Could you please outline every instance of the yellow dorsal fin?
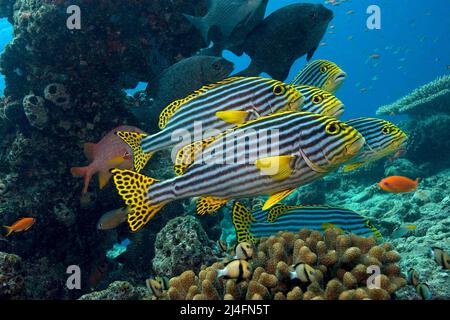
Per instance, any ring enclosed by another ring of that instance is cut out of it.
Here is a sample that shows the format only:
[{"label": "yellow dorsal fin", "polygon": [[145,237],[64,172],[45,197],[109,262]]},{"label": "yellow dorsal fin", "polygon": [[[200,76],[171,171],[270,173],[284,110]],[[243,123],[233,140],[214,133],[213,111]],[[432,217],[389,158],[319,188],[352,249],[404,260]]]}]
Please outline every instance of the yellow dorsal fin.
[{"label": "yellow dorsal fin", "polygon": [[127,132],[117,131],[115,134],[120,138],[126,143],[127,143],[133,152],[134,171],[139,172],[144,168],[151,157],[154,153],[144,153],[144,152],[141,146],[141,142],[144,138],[148,136],[148,135],[136,132]]},{"label": "yellow dorsal fin", "polygon": [[151,204],[151,203],[147,196],[149,189],[157,180],[151,178],[129,170],[114,169],[110,171],[113,175],[114,182],[119,194],[123,199],[128,207],[129,211],[128,216],[128,224],[133,232],[137,231],[147,223],[166,203]]},{"label": "yellow dorsal fin", "polygon": [[270,223],[271,223],[275,222],[277,218],[284,214],[289,208],[289,207],[283,204],[279,204],[281,205],[277,205],[270,209],[270,210],[267,217],[267,221]]},{"label": "yellow dorsal fin", "polygon": [[255,220],[252,214],[245,206],[240,203],[236,201],[233,206],[232,211],[232,221],[235,228],[236,233],[237,243],[246,242],[256,243],[256,239],[250,231],[250,226]]},{"label": "yellow dorsal fin", "polygon": [[363,162],[356,162],[358,163],[349,164],[344,166],[343,169],[344,172],[349,172],[357,169],[363,165],[365,163]]},{"label": "yellow dorsal fin", "polygon": [[271,157],[259,159],[255,161],[255,166],[260,169],[263,174],[271,176],[275,180],[283,180],[289,177],[293,170],[291,165],[292,161],[295,157],[293,156],[274,156],[276,157]]},{"label": "yellow dorsal fin", "polygon": [[246,122],[248,120],[250,113],[246,111],[232,110],[228,110],[230,111],[222,111],[216,112],[216,116],[224,121],[228,123],[235,124],[242,124]]},{"label": "yellow dorsal fin", "polygon": [[216,140],[216,137],[211,137],[200,141],[196,141],[186,146],[179,150],[176,156],[175,162],[174,169],[176,175],[183,175],[186,171],[189,166],[193,163],[197,154],[202,151],[208,146]]},{"label": "yellow dorsal fin", "polygon": [[269,198],[265,203],[262,209],[263,210],[267,210],[285,198],[291,194],[296,189],[288,189],[290,190],[286,190],[276,193],[270,195]]},{"label": "yellow dorsal fin", "polygon": [[208,197],[203,197],[198,200],[197,202],[197,206],[196,211],[198,215],[202,215],[214,213],[227,203],[228,201],[227,199],[223,199],[207,196]]},{"label": "yellow dorsal fin", "polygon": [[206,92],[212,89],[235,81],[244,78],[242,77],[232,77],[220,81],[216,83],[212,84],[206,85],[199,89],[182,99],[176,100],[171,103],[165,108],[163,110],[160,115],[159,120],[159,127],[161,130],[165,128],[168,122],[180,107],[197,97]]}]

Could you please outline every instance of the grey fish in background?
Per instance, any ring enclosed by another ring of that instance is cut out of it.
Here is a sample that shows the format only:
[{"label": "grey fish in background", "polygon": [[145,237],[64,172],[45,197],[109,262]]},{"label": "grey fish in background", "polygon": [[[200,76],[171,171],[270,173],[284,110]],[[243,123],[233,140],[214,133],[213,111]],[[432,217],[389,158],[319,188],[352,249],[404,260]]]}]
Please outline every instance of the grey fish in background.
[{"label": "grey fish in background", "polygon": [[[145,112],[144,119],[150,119],[155,123],[150,123],[151,127],[157,128],[157,123],[159,115],[163,108],[173,101],[180,99],[186,96],[205,85],[217,82],[227,77],[234,69],[234,64],[221,57],[207,56],[194,56],[189,58],[184,59],[168,68],[164,71],[152,81],[148,85],[146,91],[153,100],[153,104]],[[142,117],[142,112],[139,116]]]},{"label": "grey fish in background", "polygon": [[280,80],[285,80],[289,73],[292,64],[299,58],[307,53],[307,62],[311,59],[320,43],[327,29],[329,22],[333,19],[334,15],[332,11],[319,4],[294,4],[282,8],[276,11],[263,20],[248,36],[243,46],[244,50],[252,59],[251,65],[245,70],[238,74],[240,76],[255,76],[265,72],[275,79]]},{"label": "grey fish in background", "polygon": [[207,0],[207,14],[203,17],[197,17],[184,14],[185,17],[198,29],[206,44],[213,40],[214,47],[202,50],[200,54],[209,55],[221,55],[222,50],[227,49],[240,56],[243,52],[241,47],[247,36],[264,18],[268,0]]}]

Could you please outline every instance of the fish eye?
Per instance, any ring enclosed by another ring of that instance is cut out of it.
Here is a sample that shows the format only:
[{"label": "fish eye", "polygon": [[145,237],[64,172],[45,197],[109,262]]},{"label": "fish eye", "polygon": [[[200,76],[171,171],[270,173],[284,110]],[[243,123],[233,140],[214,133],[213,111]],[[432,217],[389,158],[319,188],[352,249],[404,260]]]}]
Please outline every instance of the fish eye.
[{"label": "fish eye", "polygon": [[391,133],[391,131],[389,127],[387,126],[386,126],[382,128],[382,132],[383,134],[387,134]]},{"label": "fish eye", "polygon": [[312,102],[315,104],[319,104],[323,101],[323,97],[319,95],[317,95],[313,97]]},{"label": "fish eye", "polygon": [[335,135],[339,133],[341,129],[340,126],[336,123],[332,122],[327,125],[325,129],[327,133],[331,135]]},{"label": "fish eye", "polygon": [[324,74],[325,73],[328,71],[328,67],[326,66],[321,66],[320,71],[320,72]]},{"label": "fish eye", "polygon": [[277,96],[284,94],[286,92],[286,88],[284,86],[280,85],[275,85],[273,89],[273,93]]},{"label": "fish eye", "polygon": [[213,65],[213,69],[216,70],[220,70],[220,65],[218,63],[214,63]]}]

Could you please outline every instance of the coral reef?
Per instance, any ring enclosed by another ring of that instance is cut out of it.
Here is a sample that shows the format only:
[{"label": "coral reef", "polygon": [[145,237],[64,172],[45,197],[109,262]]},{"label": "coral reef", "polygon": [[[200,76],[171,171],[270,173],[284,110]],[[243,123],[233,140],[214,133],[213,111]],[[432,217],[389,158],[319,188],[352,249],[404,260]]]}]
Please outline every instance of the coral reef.
[{"label": "coral reef", "polygon": [[153,260],[153,269],[157,274],[171,277],[180,273],[188,268],[197,271],[200,269],[201,265],[211,263],[215,259],[213,247],[214,243],[208,237],[198,220],[192,216],[183,216],[170,220],[167,224],[157,235],[155,245],[155,256]]},{"label": "coral reef", "polygon": [[[124,89],[133,88],[141,81],[146,83],[165,68],[194,53],[205,45],[200,36],[182,14],[202,15],[206,12],[205,4],[190,0],[168,2],[164,0],[138,0],[131,3],[119,0],[106,1],[77,0],[73,1],[25,0],[0,0],[0,17],[7,17],[14,27],[14,39],[6,47],[0,58],[0,71],[5,77],[5,89],[0,101],[0,165],[1,191],[9,196],[0,198],[0,212],[3,224],[11,224],[25,214],[36,217],[37,224],[45,227],[45,232],[37,232],[34,227],[28,231],[26,238],[18,240],[12,237],[6,242],[0,240],[0,249],[17,254],[33,264],[47,258],[48,272],[36,275],[41,281],[40,297],[29,291],[25,294],[32,298],[54,297],[56,291],[59,299],[73,297],[74,293],[65,290],[63,281],[54,281],[54,274],[64,274],[64,266],[76,264],[87,270],[94,268],[104,256],[107,248],[112,247],[115,232],[100,232],[95,229],[96,223],[103,210],[120,207],[120,203],[110,186],[101,191],[96,189],[90,190],[90,200],[80,199],[80,180],[73,179],[69,170],[73,165],[85,161],[82,147],[85,142],[97,141],[113,128],[122,124],[138,125],[139,121],[130,113],[127,96]],[[150,265],[153,254],[152,248],[145,253],[131,247],[127,269],[134,274],[130,269],[142,270]],[[82,11],[81,30],[69,30],[65,23],[69,16],[65,11],[69,5],[79,5]],[[156,219],[152,229],[136,237],[152,242],[160,228],[174,215],[169,213],[165,218]],[[46,285],[55,287],[51,293],[46,289]],[[127,233],[125,227],[117,232]],[[79,294],[87,293],[86,287]],[[64,241],[55,241],[63,236]]]},{"label": "coral reef", "polygon": [[24,282],[21,272],[22,262],[20,257],[16,255],[0,252],[0,299],[5,299],[18,298],[20,295],[23,288]]},{"label": "coral reef", "polygon": [[447,115],[450,111],[450,76],[446,75],[447,76],[442,76],[431,82],[415,90],[411,93],[395,102],[392,104],[380,107],[377,111],[377,115],[406,114],[416,118],[421,118],[435,114],[446,113]]},{"label": "coral reef", "polygon": [[[372,299],[390,299],[394,293],[406,284],[406,280],[402,277],[398,263],[401,256],[387,243],[378,246],[374,238],[364,238],[353,235],[343,235],[334,229],[328,229],[323,236],[320,232],[303,229],[297,234],[284,232],[261,240],[257,248],[257,256],[251,262],[253,273],[251,279],[237,283],[235,279],[223,280],[217,279],[217,270],[223,268],[225,264],[218,262],[209,267],[205,267],[197,274],[191,270],[186,271],[179,276],[170,279],[166,298],[174,300],[215,300],[219,299],[232,300],[239,300],[243,299],[252,300],[272,299],[281,300],[320,300],[327,299],[331,300]],[[314,267],[315,275],[313,280],[304,282],[300,279],[292,280],[290,264],[304,263]],[[368,288],[367,281],[370,275],[367,271],[369,266],[378,266],[381,272],[378,279],[380,284],[378,288]]]},{"label": "coral reef", "polygon": [[147,289],[142,287],[133,287],[130,283],[123,281],[115,281],[109,285],[107,289],[101,291],[89,293],[84,295],[79,298],[79,300],[149,300],[150,297]]}]

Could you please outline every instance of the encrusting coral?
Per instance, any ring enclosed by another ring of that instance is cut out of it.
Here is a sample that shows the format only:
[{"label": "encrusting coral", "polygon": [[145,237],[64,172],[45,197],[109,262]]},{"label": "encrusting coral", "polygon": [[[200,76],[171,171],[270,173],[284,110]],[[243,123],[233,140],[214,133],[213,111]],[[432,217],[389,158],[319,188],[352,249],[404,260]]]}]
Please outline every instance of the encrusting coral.
[{"label": "encrusting coral", "polygon": [[420,117],[427,116],[431,114],[442,113],[448,113],[450,110],[450,76],[446,75],[446,76],[439,77],[435,80],[419,88],[418,88],[408,95],[400,99],[392,104],[380,107],[377,111],[377,115],[407,114],[416,117]]},{"label": "encrusting coral", "polygon": [[[270,299],[281,300],[360,300],[364,299],[381,300],[389,300],[397,290],[406,285],[406,281],[401,274],[397,264],[401,256],[387,243],[378,245],[373,237],[365,238],[354,235],[341,234],[335,229],[328,229],[323,236],[320,232],[304,229],[296,234],[283,232],[271,237],[261,239],[257,247],[257,254],[250,262],[253,272],[250,279],[238,282],[233,279],[217,279],[217,270],[224,268],[224,262],[218,262],[209,267],[203,266],[201,271],[196,275],[193,270],[186,271],[179,276],[169,280],[169,287],[163,299],[178,300],[216,300],[220,299],[229,300],[266,300]],[[292,279],[292,265],[307,264],[315,269],[314,278],[308,280]],[[369,289],[367,283],[371,274],[369,266],[378,267],[381,273],[377,277],[379,287]]]},{"label": "encrusting coral", "polygon": [[17,255],[0,252],[0,299],[13,298],[20,294],[24,282],[23,278],[20,273],[21,265],[21,258]]}]

